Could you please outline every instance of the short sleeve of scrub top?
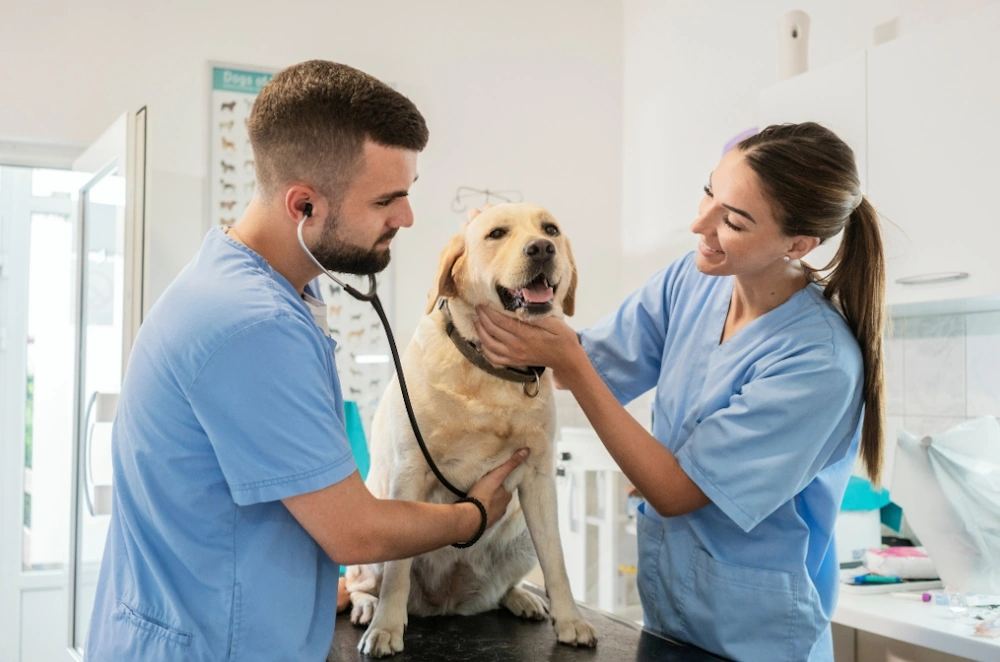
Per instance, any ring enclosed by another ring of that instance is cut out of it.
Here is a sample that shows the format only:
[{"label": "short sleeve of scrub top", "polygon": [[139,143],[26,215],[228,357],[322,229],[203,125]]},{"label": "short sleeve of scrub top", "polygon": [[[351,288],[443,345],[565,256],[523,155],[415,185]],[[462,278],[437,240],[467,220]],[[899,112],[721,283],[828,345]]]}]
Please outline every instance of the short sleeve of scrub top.
[{"label": "short sleeve of scrub top", "polygon": [[811,483],[828,463],[845,436],[854,431],[851,412],[856,410],[856,402],[850,398],[824,398],[823,393],[849,393],[856,388],[857,374],[826,352],[807,350],[801,354],[786,358],[768,367],[731,397],[728,407],[715,411],[700,422],[676,455],[681,467],[712,501],[744,531],[749,531]]},{"label": "short sleeve of scrub top", "polygon": [[329,377],[335,373],[331,346],[310,327],[311,321],[283,314],[254,323],[234,333],[217,349],[197,375],[188,393],[194,412],[211,441],[235,502],[242,505],[273,501],[321,489],[342,480],[356,470],[343,424],[343,403]]},{"label": "short sleeve of scrub top", "polygon": [[[671,287],[676,268],[672,267],[658,273],[643,287],[633,293],[621,304],[616,312],[603,319],[600,323],[580,334],[580,340],[593,365],[616,398],[624,405],[656,386],[660,374],[662,357],[668,322],[664,304],[664,291]],[[626,370],[616,369],[620,366],[627,366]]]}]

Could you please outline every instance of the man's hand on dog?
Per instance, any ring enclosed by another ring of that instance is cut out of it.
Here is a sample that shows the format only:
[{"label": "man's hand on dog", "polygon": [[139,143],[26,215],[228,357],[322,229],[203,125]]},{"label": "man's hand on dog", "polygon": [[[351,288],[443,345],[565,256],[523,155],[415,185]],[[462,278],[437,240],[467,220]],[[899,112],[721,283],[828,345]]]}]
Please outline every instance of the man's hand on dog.
[{"label": "man's hand on dog", "polygon": [[[481,502],[487,510],[487,528],[492,526],[503,516],[512,497],[511,493],[504,488],[503,483],[509,474],[521,464],[529,456],[529,449],[523,448],[516,452],[508,461],[492,470],[484,476],[469,490],[468,494]],[[338,587],[337,613],[345,610],[351,605],[350,594],[346,587],[346,579],[341,576]],[[474,520],[470,515],[469,522],[475,521],[475,525],[468,537],[471,538],[478,529],[481,522],[481,515],[478,509],[470,506],[470,510],[474,510],[475,515]]]},{"label": "man's hand on dog", "polygon": [[[521,464],[527,457],[530,451],[526,448],[522,448],[513,455],[508,461],[486,474],[469,490],[468,495],[477,499],[483,504],[487,512],[487,527],[492,526],[503,516],[512,497],[503,484],[509,474]],[[478,528],[481,518],[478,509],[475,509],[476,515],[476,525],[469,537],[473,535]]]}]

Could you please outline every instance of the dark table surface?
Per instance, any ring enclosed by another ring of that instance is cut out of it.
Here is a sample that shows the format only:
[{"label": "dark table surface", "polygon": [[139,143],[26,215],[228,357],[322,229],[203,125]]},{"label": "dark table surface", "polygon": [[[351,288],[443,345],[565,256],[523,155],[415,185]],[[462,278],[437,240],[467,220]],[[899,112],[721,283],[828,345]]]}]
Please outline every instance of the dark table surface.
[{"label": "dark table surface", "polygon": [[[449,616],[422,618],[410,616],[404,639],[404,651],[388,659],[394,662],[587,662],[598,661],[716,662],[720,659],[703,651],[667,640],[644,631],[635,623],[580,605],[583,616],[597,629],[598,643],[595,648],[576,648],[560,644],[556,640],[554,629],[548,621],[532,621],[519,618],[502,609],[473,616]],[[368,662],[373,659],[358,652],[357,645],[366,628],[351,625],[348,611],[338,615],[333,643],[328,662]]]}]

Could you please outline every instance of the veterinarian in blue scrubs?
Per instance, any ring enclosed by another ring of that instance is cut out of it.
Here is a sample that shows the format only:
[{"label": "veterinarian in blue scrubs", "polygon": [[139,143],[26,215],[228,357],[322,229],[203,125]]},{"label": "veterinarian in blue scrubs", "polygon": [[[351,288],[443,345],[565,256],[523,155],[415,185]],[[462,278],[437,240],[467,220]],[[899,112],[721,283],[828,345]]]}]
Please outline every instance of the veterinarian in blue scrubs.
[{"label": "veterinarian in blue scrubs", "polygon": [[358,476],[345,427],[344,403],[335,361],[336,342],[326,335],[326,308],[307,284],[321,273],[297,241],[300,221],[306,243],[328,270],[361,274],[378,273],[389,263],[389,242],[398,229],[414,223],[406,195],[416,176],[416,159],[429,137],[422,116],[408,99],[366,74],[333,62],[311,61],[282,70],[261,90],[248,122],[256,162],[257,190],[241,220],[227,232],[211,230],[197,255],[159,299],[141,327],[131,353],[113,428],[114,503],[86,646],[87,662],[324,660],[332,642],[337,601],[338,565],[400,559],[473,538],[480,527],[500,519],[511,497],[500,483],[524,458],[518,454],[468,490],[484,504],[432,504],[374,499]]},{"label": "veterinarian in blue scrubs", "polygon": [[[830,621],[837,598],[838,574],[833,524],[859,449],[869,476],[877,480],[881,466],[883,390],[882,345],[884,266],[877,215],[861,192],[853,154],[839,138],[816,124],[772,126],[731,149],[712,172],[691,230],[699,236],[698,249],[657,274],[600,323],[578,334],[557,319],[526,326],[481,309],[477,327],[486,356],[499,365],[550,365],[562,386],[570,389],[619,466],[646,498],[639,515],[639,588],[647,628],[734,660],[778,662],[833,661]],[[830,280],[824,283],[801,260],[822,241],[842,232],[842,243]],[[653,434],[647,433],[621,406],[655,387]]]}]

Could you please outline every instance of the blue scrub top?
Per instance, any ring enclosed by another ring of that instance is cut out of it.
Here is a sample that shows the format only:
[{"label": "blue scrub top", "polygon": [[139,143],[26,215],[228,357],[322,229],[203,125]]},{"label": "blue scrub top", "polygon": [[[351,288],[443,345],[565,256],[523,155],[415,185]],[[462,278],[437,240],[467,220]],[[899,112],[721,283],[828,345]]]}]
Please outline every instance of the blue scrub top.
[{"label": "blue scrub top", "polygon": [[113,428],[113,507],[86,648],[87,661],[168,660],[324,660],[333,637],[339,568],[282,505],[281,499],[327,487],[356,471],[345,429],[343,400],[334,360],[335,344],[315,323],[309,308],[289,282],[252,251],[213,228],[198,254],[158,300],[140,329],[130,357]]},{"label": "blue scrub top", "polygon": [[862,408],[862,358],[855,337],[817,284],[810,284],[779,307],[756,319],[720,345],[735,279],[703,275],[695,266],[693,252],[657,275],[596,326],[581,333],[581,342],[604,381],[623,405],[655,386],[653,435],[676,455],[682,468],[712,501],[709,505],[684,516],[662,517],[646,502],[639,518],[639,586],[647,628],[732,659],[780,661],[833,660],[829,623],[836,603],[839,569],[834,541],[834,523],[857,454]]}]

